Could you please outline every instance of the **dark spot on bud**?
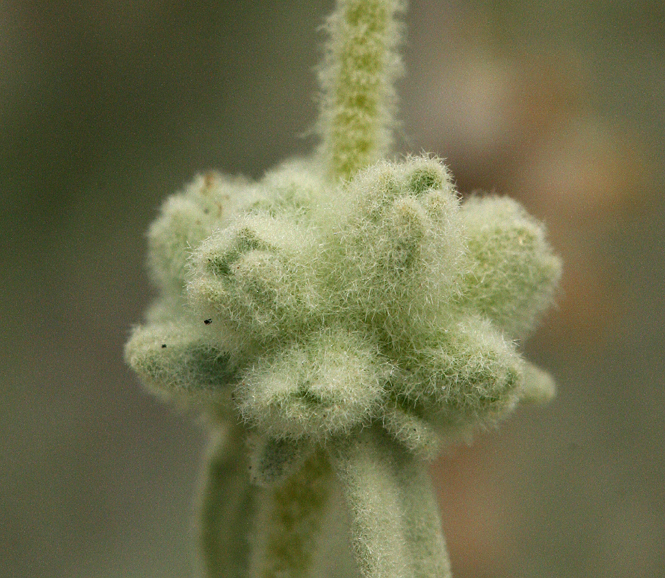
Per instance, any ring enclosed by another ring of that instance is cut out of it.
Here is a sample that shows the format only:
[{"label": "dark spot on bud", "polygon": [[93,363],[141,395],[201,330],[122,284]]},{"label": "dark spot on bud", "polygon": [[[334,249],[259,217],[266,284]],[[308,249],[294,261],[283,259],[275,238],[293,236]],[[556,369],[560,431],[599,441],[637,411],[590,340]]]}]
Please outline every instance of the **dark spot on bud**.
[{"label": "dark spot on bud", "polygon": [[210,318],[204,320],[204,324],[208,325],[212,323],[212,319]]},{"label": "dark spot on bud", "polygon": [[215,185],[217,181],[217,176],[215,172],[213,171],[208,171],[204,176],[204,186],[207,190],[208,189]]}]

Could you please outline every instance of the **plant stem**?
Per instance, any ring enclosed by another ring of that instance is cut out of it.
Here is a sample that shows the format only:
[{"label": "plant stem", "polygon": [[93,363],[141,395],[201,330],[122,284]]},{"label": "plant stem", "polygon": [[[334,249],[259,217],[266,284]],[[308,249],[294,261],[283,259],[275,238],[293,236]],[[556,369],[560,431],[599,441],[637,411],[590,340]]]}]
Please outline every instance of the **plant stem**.
[{"label": "plant stem", "polygon": [[450,566],[441,527],[437,506],[425,462],[412,456],[377,427],[364,431],[357,439],[346,441],[334,453],[333,465],[343,484],[351,516],[352,541],[358,565],[364,578],[451,578]]},{"label": "plant stem", "polygon": [[243,429],[234,425],[224,429],[216,430],[209,443],[204,460],[204,472],[198,498],[199,514],[199,540],[202,557],[202,575],[208,578],[247,578],[250,548],[249,538],[256,489],[249,484],[248,462]]},{"label": "plant stem", "polygon": [[253,540],[253,549],[249,574],[250,578],[304,578],[311,575],[315,550],[318,542],[321,522],[329,497],[331,470],[329,461],[325,453],[319,450],[312,455],[294,474],[275,487],[262,488],[257,501],[257,511]]},{"label": "plant stem", "polygon": [[327,22],[329,36],[323,65],[319,72],[322,94],[319,129],[323,141],[320,152],[331,177],[335,179],[349,179],[360,169],[384,157],[392,142],[391,132],[395,102],[394,81],[401,69],[401,61],[396,49],[401,37],[401,28],[396,19],[397,13],[403,11],[406,2],[400,0],[338,0],[336,9]]}]

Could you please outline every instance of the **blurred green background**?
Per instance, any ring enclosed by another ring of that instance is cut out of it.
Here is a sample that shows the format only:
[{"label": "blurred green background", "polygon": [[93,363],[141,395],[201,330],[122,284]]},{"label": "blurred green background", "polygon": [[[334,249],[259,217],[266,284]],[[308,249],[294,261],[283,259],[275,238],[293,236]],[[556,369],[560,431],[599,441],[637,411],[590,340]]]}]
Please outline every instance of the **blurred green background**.
[{"label": "blurred green background", "polygon": [[[2,293],[0,312],[0,577],[185,577],[193,575],[191,502],[205,436],[189,416],[178,415],[143,392],[122,361],[122,347],[132,323],[138,322],[151,294],[144,270],[145,232],[163,198],[209,168],[257,177],[281,159],[312,150],[316,84],[312,69],[321,55],[319,26],[333,1],[174,3],[157,0],[0,1],[0,166]],[[396,138],[398,151],[432,151],[448,159],[463,194],[479,187],[513,195],[549,224],[552,242],[565,259],[566,271],[558,307],[526,346],[528,356],[557,375],[560,395],[550,407],[522,409],[499,429],[449,453],[433,466],[456,578],[665,577],[665,387],[663,353],[665,318],[665,243],[665,4],[657,1],[411,1],[405,54],[408,76],[400,84],[402,122]]]}]

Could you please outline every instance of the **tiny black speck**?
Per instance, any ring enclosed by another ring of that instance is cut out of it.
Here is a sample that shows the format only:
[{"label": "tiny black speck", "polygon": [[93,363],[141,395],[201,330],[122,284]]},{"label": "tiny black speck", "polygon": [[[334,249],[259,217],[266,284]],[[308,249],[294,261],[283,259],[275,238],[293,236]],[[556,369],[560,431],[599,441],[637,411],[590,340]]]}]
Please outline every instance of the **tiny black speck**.
[{"label": "tiny black speck", "polygon": [[162,344],[161,346],[162,348],[166,348],[168,346],[166,344]]},{"label": "tiny black speck", "polygon": [[212,319],[210,318],[204,320],[204,324],[208,325],[212,323]]}]

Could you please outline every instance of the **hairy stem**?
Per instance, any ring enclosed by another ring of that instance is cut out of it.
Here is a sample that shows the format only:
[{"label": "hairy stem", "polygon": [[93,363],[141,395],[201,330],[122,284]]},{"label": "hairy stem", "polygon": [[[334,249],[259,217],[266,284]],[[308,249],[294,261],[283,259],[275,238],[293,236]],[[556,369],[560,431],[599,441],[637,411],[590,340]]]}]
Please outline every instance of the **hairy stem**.
[{"label": "hairy stem", "polygon": [[253,540],[253,549],[249,574],[250,578],[303,578],[311,575],[315,552],[321,527],[321,522],[328,501],[331,477],[331,470],[328,458],[322,451],[317,451],[291,476],[275,487],[263,488],[257,501],[258,512],[256,517]]},{"label": "hairy stem", "polygon": [[436,503],[425,463],[411,455],[383,432],[376,428],[364,431],[357,439],[345,442],[335,451],[333,464],[344,486],[346,498],[351,514],[352,541],[358,565],[364,578],[450,578],[450,568]]},{"label": "hairy stem", "polygon": [[401,27],[396,19],[397,13],[404,10],[405,0],[338,0],[336,9],[327,22],[329,36],[324,61],[319,73],[322,94],[319,129],[323,141],[320,151],[332,179],[349,179],[360,169],[382,158],[390,148],[395,100],[394,80],[401,70],[401,61],[396,49],[401,37]]},{"label": "hairy stem", "polygon": [[438,505],[428,469],[428,463],[392,442],[395,461],[395,475],[401,490],[401,502],[413,577],[421,578],[448,578],[452,577],[449,559],[443,534]]},{"label": "hairy stem", "polygon": [[249,539],[255,490],[249,483],[248,464],[242,430],[237,426],[231,426],[225,430],[221,429],[215,432],[209,444],[204,461],[204,470],[198,499],[199,513],[199,540],[202,557],[202,575],[208,578],[243,578],[247,577],[250,547]]}]

